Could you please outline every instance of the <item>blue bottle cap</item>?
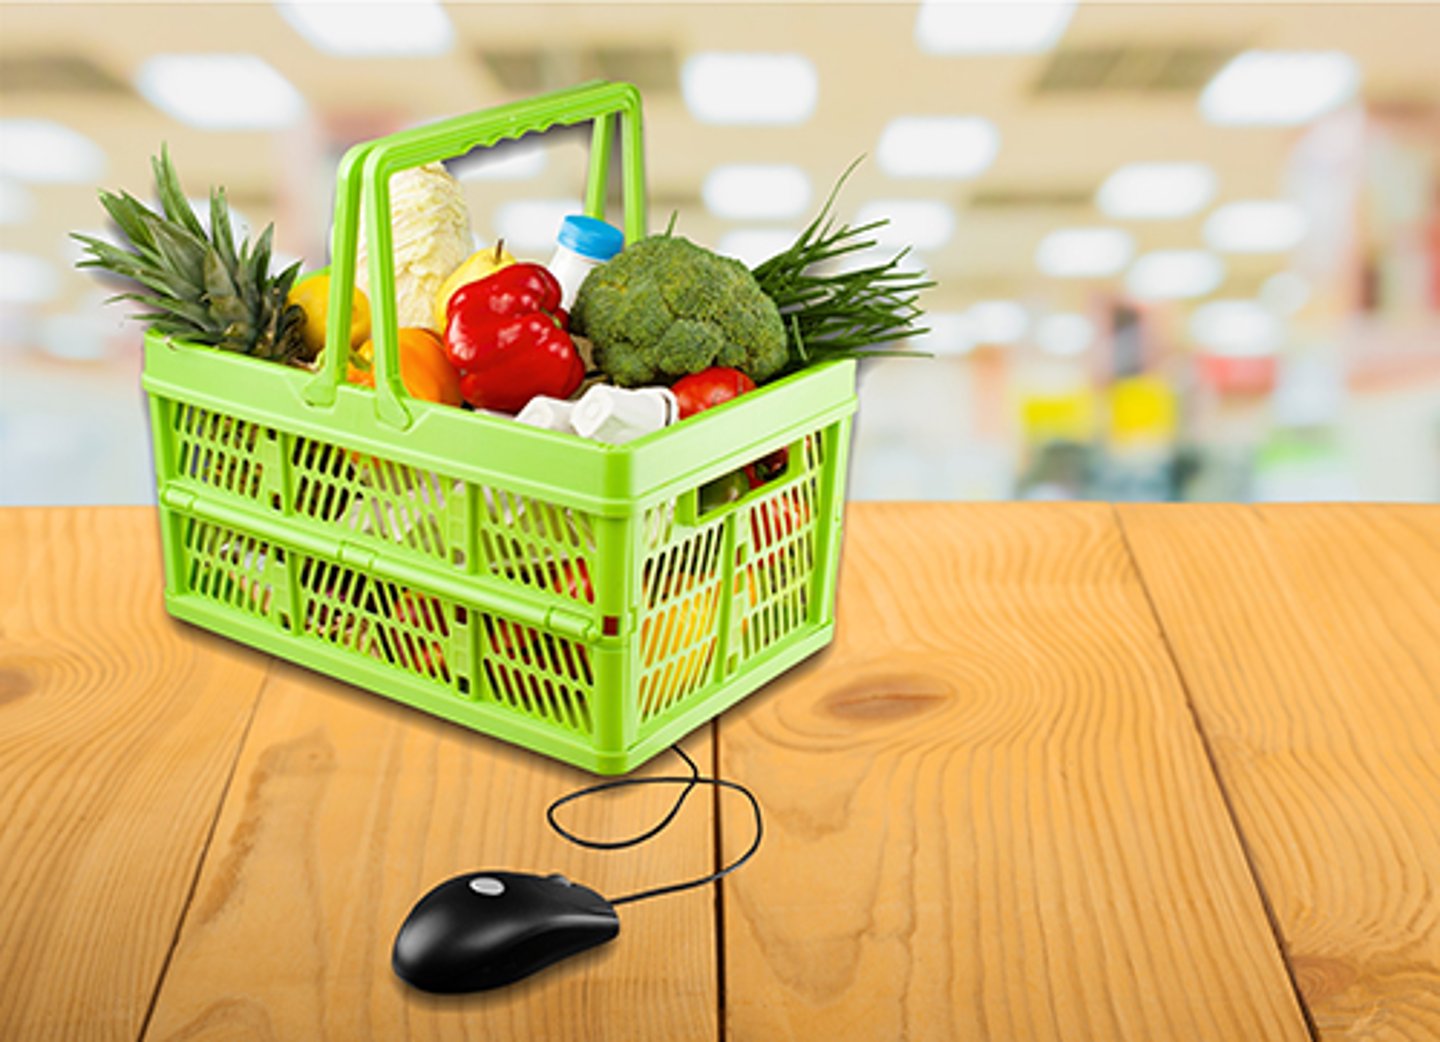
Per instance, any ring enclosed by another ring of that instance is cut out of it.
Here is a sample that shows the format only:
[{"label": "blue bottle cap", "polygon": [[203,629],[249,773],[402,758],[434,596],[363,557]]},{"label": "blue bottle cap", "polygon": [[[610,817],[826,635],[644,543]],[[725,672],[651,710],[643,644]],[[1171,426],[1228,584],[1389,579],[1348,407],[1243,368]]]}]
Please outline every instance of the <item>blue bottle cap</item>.
[{"label": "blue bottle cap", "polygon": [[610,259],[624,247],[624,235],[620,230],[604,221],[585,215],[571,215],[564,219],[558,237],[559,244],[582,256],[602,262]]}]

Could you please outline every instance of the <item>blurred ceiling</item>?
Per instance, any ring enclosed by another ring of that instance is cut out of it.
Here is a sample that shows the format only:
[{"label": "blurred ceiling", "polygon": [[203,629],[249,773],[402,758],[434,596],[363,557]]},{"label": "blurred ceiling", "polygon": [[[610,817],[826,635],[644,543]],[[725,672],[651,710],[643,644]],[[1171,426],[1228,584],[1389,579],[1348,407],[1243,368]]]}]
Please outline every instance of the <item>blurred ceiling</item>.
[{"label": "blurred ceiling", "polygon": [[[1362,65],[1366,103],[1400,107],[1440,105],[1440,7],[1427,4],[1086,4],[1076,13],[1057,51],[1025,56],[946,57],[923,54],[914,41],[914,4],[448,4],[457,43],[443,58],[357,58],[329,57],[314,50],[270,4],[5,4],[0,7],[0,115],[53,118],[94,138],[110,158],[103,184],[142,193],[149,187],[148,157],[166,140],[194,195],[219,182],[255,224],[277,219],[281,247],[311,257],[324,235],[336,147],[373,134],[599,76],[633,79],[644,91],[652,227],[678,209],[681,232],[712,245],[737,224],[709,216],[698,196],[707,172],[726,162],[788,162],[809,172],[815,206],[851,159],[874,151],[883,125],[896,114],[977,114],[995,120],[1002,137],[997,161],[971,181],[900,181],[885,176],[873,160],[862,165],[846,188],[841,211],[848,217],[870,199],[939,198],[955,205],[959,222],[950,243],[923,256],[947,300],[1027,293],[1044,281],[1034,267],[1035,244],[1056,226],[1113,224],[1093,208],[1094,189],[1119,165],[1134,161],[1197,160],[1214,166],[1220,183],[1214,204],[1283,192],[1287,157],[1301,130],[1212,126],[1198,116],[1195,98],[1216,67],[1248,48],[1345,50]],[[261,55],[302,92],[311,110],[310,122],[283,132],[208,132],[181,125],[144,101],[132,87],[138,66],[157,52],[246,51]],[[686,56],[700,50],[799,51],[813,60],[819,77],[819,105],[810,121],[795,127],[706,127],[691,117],[679,93],[678,71]],[[5,247],[69,263],[65,231],[98,227],[101,216],[90,185],[35,185],[36,217],[0,229]],[[535,185],[469,185],[478,231],[487,238],[483,193],[579,196],[579,161],[552,163]],[[1200,246],[1204,212],[1188,219],[1124,223],[1141,249]],[[1248,294],[1281,263],[1276,258],[1236,259],[1220,295]],[[1083,293],[1093,282],[1055,289],[1051,293]]]}]

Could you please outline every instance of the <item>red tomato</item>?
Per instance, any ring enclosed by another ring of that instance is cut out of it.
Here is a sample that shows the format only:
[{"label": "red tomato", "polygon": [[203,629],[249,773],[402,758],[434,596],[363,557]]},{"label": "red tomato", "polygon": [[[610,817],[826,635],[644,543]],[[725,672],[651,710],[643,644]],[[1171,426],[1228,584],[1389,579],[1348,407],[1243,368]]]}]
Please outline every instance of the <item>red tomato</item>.
[{"label": "red tomato", "polygon": [[683,420],[701,411],[724,403],[755,388],[757,384],[740,370],[724,367],[712,367],[690,375],[676,382],[672,387],[679,406],[679,418]]}]

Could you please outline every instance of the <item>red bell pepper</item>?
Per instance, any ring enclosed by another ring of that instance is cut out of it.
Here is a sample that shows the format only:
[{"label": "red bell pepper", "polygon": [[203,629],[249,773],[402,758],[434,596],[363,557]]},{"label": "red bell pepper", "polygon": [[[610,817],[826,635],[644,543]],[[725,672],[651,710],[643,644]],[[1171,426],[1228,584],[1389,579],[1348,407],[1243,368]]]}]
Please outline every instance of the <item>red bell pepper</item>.
[{"label": "red bell pepper", "polygon": [[446,354],[460,374],[460,391],[465,400],[476,407],[514,413],[538,395],[567,399],[583,381],[584,365],[562,324],[561,289],[554,277],[540,264],[517,263],[498,270],[487,277],[461,287],[447,303]]}]

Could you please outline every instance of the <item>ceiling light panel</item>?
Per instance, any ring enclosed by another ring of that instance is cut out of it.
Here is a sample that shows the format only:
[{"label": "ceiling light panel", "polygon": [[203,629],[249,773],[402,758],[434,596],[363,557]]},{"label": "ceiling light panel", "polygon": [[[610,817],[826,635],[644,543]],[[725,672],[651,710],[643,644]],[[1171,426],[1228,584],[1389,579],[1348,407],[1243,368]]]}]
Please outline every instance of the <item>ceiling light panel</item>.
[{"label": "ceiling light panel", "polygon": [[956,215],[952,206],[939,200],[885,199],[866,203],[858,212],[855,222],[857,226],[883,220],[888,222],[866,233],[866,237],[873,238],[882,246],[898,248],[909,246],[919,250],[927,250],[942,247],[953,237],[956,225]]},{"label": "ceiling light panel", "polygon": [[18,180],[39,183],[93,183],[104,174],[107,160],[104,151],[91,139],[60,123],[43,119],[0,119],[0,175]]},{"label": "ceiling light panel", "polygon": [[1193,339],[1214,353],[1232,357],[1255,357],[1274,353],[1282,339],[1282,325],[1275,315],[1257,302],[1249,300],[1222,300],[1208,303],[1197,308],[1190,318],[1189,330]]},{"label": "ceiling light panel", "polygon": [[1217,178],[1210,166],[1199,163],[1137,163],[1120,167],[1104,181],[1096,195],[1096,206],[1109,217],[1120,219],[1169,219],[1185,217],[1198,212],[1210,203],[1216,194]]},{"label": "ceiling light panel", "polygon": [[1313,52],[1249,51],[1242,53],[1221,69],[1203,90],[1198,103],[1203,117],[1214,124],[1231,125],[1280,126],[1304,124],[1338,107],[1356,96],[1361,80],[1360,68],[1351,56],[1339,51]]},{"label": "ceiling light panel", "polygon": [[1025,336],[1029,328],[1029,315],[1023,305],[1013,300],[991,300],[974,303],[966,312],[973,325],[977,342],[989,344],[1005,344],[1017,342]]},{"label": "ceiling light panel", "polygon": [[878,147],[878,161],[883,171],[893,177],[959,179],[975,177],[990,167],[998,152],[1000,138],[998,130],[990,120],[974,116],[904,116],[891,120],[882,132]]},{"label": "ceiling light panel", "polygon": [[1260,298],[1264,304],[1274,312],[1281,315],[1292,315],[1301,310],[1311,297],[1311,287],[1304,277],[1292,271],[1280,271],[1271,276],[1261,285]]},{"label": "ceiling light panel", "polygon": [[734,164],[715,168],[706,178],[702,187],[702,196],[708,210],[717,217],[741,220],[764,220],[793,218],[803,213],[810,203],[811,187],[808,175],[798,166],[782,164]]},{"label": "ceiling light panel", "polygon": [[980,340],[978,324],[972,315],[966,312],[932,312],[925,315],[924,322],[929,332],[917,339],[916,346],[919,350],[929,352],[937,356],[961,356],[970,353]]},{"label": "ceiling light panel", "polygon": [[35,208],[33,196],[21,183],[8,177],[0,178],[0,224],[19,224],[25,222],[33,215]]},{"label": "ceiling light panel", "polygon": [[782,228],[757,228],[753,229],[738,229],[725,233],[718,242],[717,250],[720,254],[741,260],[748,267],[752,268],[786,250],[797,238],[799,230]]},{"label": "ceiling light panel", "polygon": [[1043,352],[1060,357],[1072,357],[1083,353],[1091,347],[1096,337],[1095,323],[1088,317],[1079,313],[1057,313],[1044,316],[1036,326],[1036,342]]},{"label": "ceiling light panel", "polygon": [[1063,36],[1075,9],[1075,2],[975,3],[953,0],[926,0],[920,5],[915,24],[915,39],[922,52],[939,55],[1028,54],[1043,52],[1055,47]]},{"label": "ceiling light panel", "polygon": [[1230,203],[1217,209],[1206,221],[1204,228],[1205,241],[1212,249],[1230,253],[1272,253],[1288,251],[1298,245],[1306,235],[1308,224],[1304,211],[1295,203],[1281,200],[1248,200]]},{"label": "ceiling light panel", "polygon": [[1158,250],[1139,256],[1127,272],[1126,287],[1131,296],[1140,300],[1166,300],[1189,299],[1206,295],[1217,289],[1225,277],[1225,266],[1221,259],[1208,251],[1198,250]]},{"label": "ceiling light panel", "polygon": [[304,113],[304,100],[294,86],[264,60],[252,54],[215,53],[211,54],[161,54],[148,59],[141,68],[136,83],[142,94],[161,111],[187,125],[210,130],[251,130],[278,129],[294,124]]},{"label": "ceiling light panel", "polygon": [[43,303],[55,297],[59,292],[60,278],[54,266],[42,258],[31,254],[11,251],[0,251],[0,304],[30,305]]},{"label": "ceiling light panel", "polygon": [[276,5],[283,18],[308,42],[322,53],[344,57],[432,57],[446,54],[453,46],[454,34],[451,22],[440,4],[431,0],[413,0],[403,3],[321,2],[305,0]]},{"label": "ceiling light panel", "polygon": [[1134,251],[1133,238],[1123,230],[1108,228],[1072,228],[1053,231],[1043,238],[1036,249],[1035,262],[1041,272],[1051,277],[1066,278],[1106,277],[1117,273],[1128,264]]},{"label": "ceiling light panel", "polygon": [[818,75],[811,60],[799,53],[704,52],[692,56],[685,61],[681,75],[682,92],[687,106],[694,117],[703,123],[726,125],[791,125],[803,123],[813,114],[818,100]]}]

